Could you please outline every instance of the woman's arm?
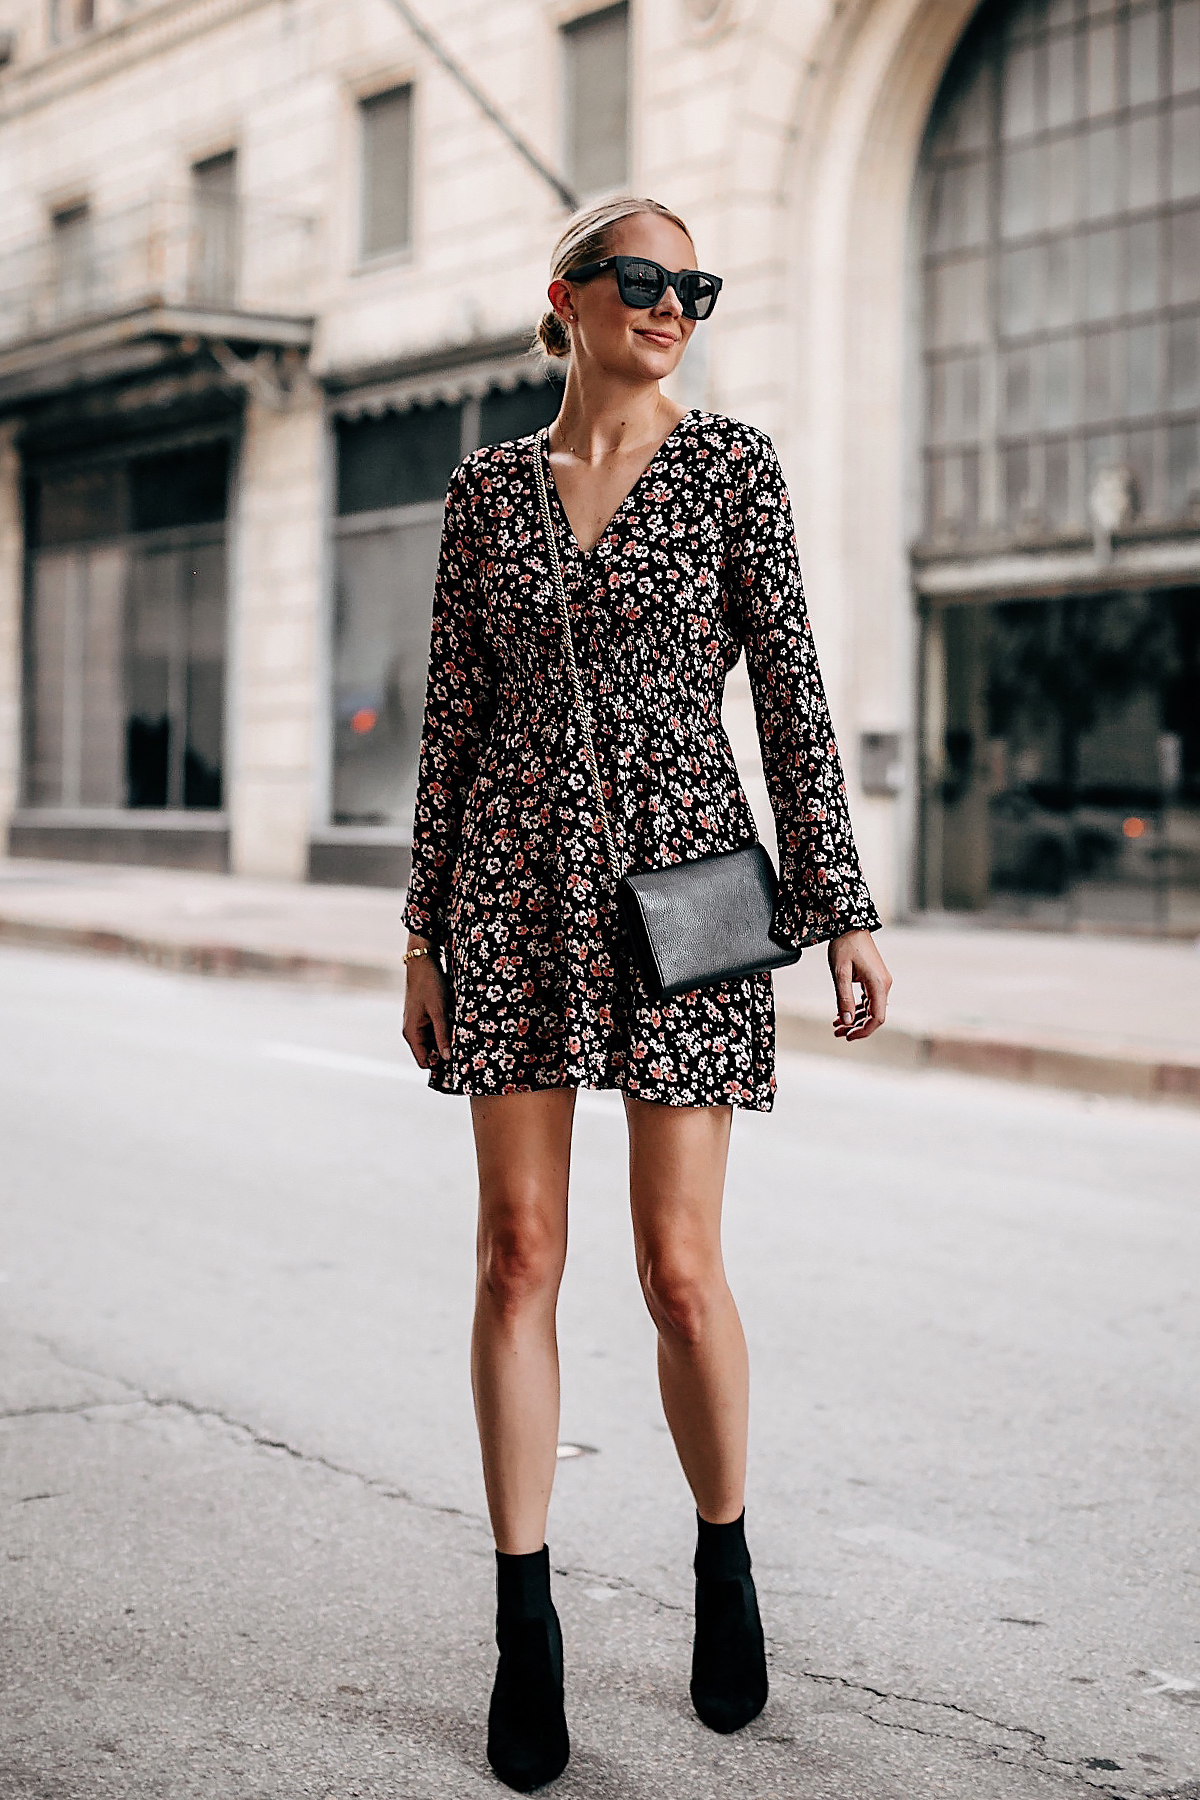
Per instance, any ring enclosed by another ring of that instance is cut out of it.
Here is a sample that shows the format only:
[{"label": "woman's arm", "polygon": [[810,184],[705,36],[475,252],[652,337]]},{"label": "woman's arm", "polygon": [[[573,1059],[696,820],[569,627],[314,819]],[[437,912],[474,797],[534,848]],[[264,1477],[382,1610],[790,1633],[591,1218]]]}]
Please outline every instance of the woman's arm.
[{"label": "woman's arm", "polygon": [[446,941],[449,888],[460,846],[462,823],[468,794],[476,776],[495,710],[496,671],[482,632],[481,606],[466,480],[461,466],[451,478],[446,501],[434,594],[429,661],[413,833],[412,870],[402,919],[412,933],[438,947]]},{"label": "woman's arm", "polygon": [[[774,926],[776,935],[802,949],[828,940],[839,1009],[838,1036],[867,1036],[882,1023],[890,979],[869,934],[881,924],[864,879],[850,823],[842,769],[805,603],[791,506],[778,457],[768,437],[748,431],[742,505],[731,521],[730,594],[736,627],[745,652],[757,720],[764,772],[775,819],[780,853],[780,891]],[[867,991],[867,1011],[852,1001],[855,981]]]}]

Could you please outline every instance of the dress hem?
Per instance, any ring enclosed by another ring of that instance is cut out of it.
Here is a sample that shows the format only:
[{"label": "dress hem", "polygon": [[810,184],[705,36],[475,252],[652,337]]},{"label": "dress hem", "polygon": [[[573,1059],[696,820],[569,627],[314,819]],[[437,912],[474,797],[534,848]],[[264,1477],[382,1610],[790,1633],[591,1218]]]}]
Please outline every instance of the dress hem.
[{"label": "dress hem", "polygon": [[543,1084],[527,1084],[497,1088],[473,1089],[460,1081],[441,1086],[432,1073],[428,1083],[429,1090],[451,1097],[474,1098],[501,1098],[519,1094],[552,1092],[572,1089],[593,1092],[620,1092],[652,1104],[698,1109],[716,1106],[730,1106],[736,1109],[768,1113],[772,1111],[775,1097],[774,1089],[764,1097],[746,1097],[730,1095],[722,1099],[700,1100],[685,1100],[664,1091],[648,1091],[633,1088],[618,1080],[589,1081],[585,1080],[554,1081]]}]

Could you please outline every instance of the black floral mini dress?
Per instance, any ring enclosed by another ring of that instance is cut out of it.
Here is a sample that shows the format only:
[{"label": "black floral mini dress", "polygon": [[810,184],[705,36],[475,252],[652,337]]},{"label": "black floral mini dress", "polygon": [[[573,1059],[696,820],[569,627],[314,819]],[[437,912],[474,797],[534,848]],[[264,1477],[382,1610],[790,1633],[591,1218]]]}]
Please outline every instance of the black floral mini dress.
[{"label": "black floral mini dress", "polygon": [[432,1065],[429,1085],[448,1094],[495,1095],[562,1087],[619,1088],[648,1101],[687,1106],[725,1104],[769,1112],[775,1094],[773,993],[769,972],[658,1001],[648,997],[624,936],[564,658],[561,621],[539,509],[534,458],[543,455],[573,629],[613,831],[625,870],[651,868],[740,847],[758,835],[720,716],[726,676],[745,652],[782,862],[775,934],[801,948],[878,922],[851,834],[842,772],[803,596],[790,501],[772,442],[762,431],[728,417],[692,408],[666,439],[588,553],[578,548],[537,434],[477,450],[460,462],[449,484],[437,571],[406,925],[444,949],[452,1007],[452,1054]]}]

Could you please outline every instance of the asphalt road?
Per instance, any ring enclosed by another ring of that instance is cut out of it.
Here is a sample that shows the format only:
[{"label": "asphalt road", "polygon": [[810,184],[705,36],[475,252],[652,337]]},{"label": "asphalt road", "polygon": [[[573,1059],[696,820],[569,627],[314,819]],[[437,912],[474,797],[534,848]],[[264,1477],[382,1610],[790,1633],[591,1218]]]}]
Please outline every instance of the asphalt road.
[{"label": "asphalt road", "polygon": [[[616,1096],[581,1096],[576,1125],[571,1258],[562,1307],[563,1439],[595,1451],[561,1463],[549,1537],[567,1643],[573,1762],[555,1792],[567,1800],[1037,1800],[1097,1794],[1200,1800],[1200,1118],[1190,1112],[784,1057],[775,1114],[736,1119],[727,1216],[728,1257],[750,1336],[755,1388],[749,1530],[770,1642],[774,1694],[765,1716],[733,1741],[707,1734],[687,1706],[692,1510],[657,1409],[651,1331],[636,1290],[624,1193],[624,1126]],[[0,1518],[0,1797],[11,1800],[401,1796],[432,1800],[499,1793],[481,1753],[491,1667],[492,1573],[466,1372],[473,1223],[472,1161],[466,1103],[431,1094],[405,1067],[394,1000],[161,974],[119,962],[0,952]]]}]

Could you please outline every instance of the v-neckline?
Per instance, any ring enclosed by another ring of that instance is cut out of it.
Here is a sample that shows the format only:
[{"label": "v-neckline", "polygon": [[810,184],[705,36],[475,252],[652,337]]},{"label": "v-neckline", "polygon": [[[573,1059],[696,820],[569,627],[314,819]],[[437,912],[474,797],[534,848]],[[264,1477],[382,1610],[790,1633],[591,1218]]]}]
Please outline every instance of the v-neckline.
[{"label": "v-neckline", "polygon": [[663,440],[603,526],[593,545],[587,551],[579,544],[564,503],[558,489],[551,462],[548,429],[541,436],[540,441],[550,485],[565,527],[571,550],[585,562],[589,560],[609,534],[611,529],[664,452],[688,419],[692,417],[696,409],[688,408]]}]

